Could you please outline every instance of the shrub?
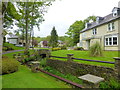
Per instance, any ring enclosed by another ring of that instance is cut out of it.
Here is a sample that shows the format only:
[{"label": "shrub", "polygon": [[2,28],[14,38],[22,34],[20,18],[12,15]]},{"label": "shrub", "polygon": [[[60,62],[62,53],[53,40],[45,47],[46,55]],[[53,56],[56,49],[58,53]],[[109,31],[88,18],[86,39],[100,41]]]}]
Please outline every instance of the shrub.
[{"label": "shrub", "polygon": [[102,56],[103,55],[102,52],[102,48],[99,42],[97,42],[91,46],[90,49],[90,56]]},{"label": "shrub", "polygon": [[84,48],[82,47],[75,47],[74,50],[84,50]]},{"label": "shrub", "polygon": [[3,43],[3,50],[5,51],[14,50],[25,49],[22,47],[17,47],[10,43]]},{"label": "shrub", "polygon": [[27,61],[32,61],[36,60],[36,57],[34,56],[30,56],[32,57],[28,57],[23,60]]},{"label": "shrub", "polygon": [[46,66],[46,58],[45,58],[41,60],[40,63],[41,66],[44,67]]},{"label": "shrub", "polygon": [[2,49],[3,51],[7,51],[8,48],[7,47],[3,47]]},{"label": "shrub", "polygon": [[61,50],[66,50],[67,48],[65,45],[63,46],[61,46]]},{"label": "shrub", "polygon": [[111,77],[109,81],[101,82],[100,84],[100,88],[107,88],[116,89],[120,89],[120,83],[116,80],[112,78]]},{"label": "shrub", "polygon": [[2,74],[7,74],[12,73],[18,70],[19,64],[16,60],[7,58],[3,58],[2,61]]},{"label": "shrub", "polygon": [[52,48],[52,52],[53,51],[61,50],[61,48]]},{"label": "shrub", "polygon": [[13,44],[7,43],[3,43],[3,46],[7,48],[6,50],[8,51],[9,50],[14,50],[15,46]]}]

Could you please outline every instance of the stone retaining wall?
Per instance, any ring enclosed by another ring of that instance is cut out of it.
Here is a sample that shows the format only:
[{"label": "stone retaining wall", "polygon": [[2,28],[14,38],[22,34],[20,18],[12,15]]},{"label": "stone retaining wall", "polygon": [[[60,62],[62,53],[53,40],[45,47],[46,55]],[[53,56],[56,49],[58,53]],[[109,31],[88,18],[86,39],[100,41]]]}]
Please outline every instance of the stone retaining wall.
[{"label": "stone retaining wall", "polygon": [[109,79],[111,77],[116,77],[114,78],[118,77],[118,75],[116,71],[116,69],[106,67],[100,66],[90,65],[84,64],[73,62],[64,61],[58,60],[48,59],[47,61],[47,65],[56,69],[62,73],[67,74],[69,73],[78,77],[79,76],[85,75],[86,74],[90,74],[105,78],[105,79]]}]

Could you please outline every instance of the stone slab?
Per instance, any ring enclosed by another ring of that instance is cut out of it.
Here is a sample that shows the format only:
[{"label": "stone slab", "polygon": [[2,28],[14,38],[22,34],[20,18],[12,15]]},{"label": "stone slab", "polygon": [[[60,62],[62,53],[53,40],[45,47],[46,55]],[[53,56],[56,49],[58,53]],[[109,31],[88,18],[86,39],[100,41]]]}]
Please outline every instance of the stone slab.
[{"label": "stone slab", "polygon": [[35,61],[30,62],[34,64],[39,64],[41,62]]},{"label": "stone slab", "polygon": [[78,77],[79,78],[88,82],[90,82],[94,84],[98,84],[100,82],[104,80],[105,79],[94,75],[88,74]]}]

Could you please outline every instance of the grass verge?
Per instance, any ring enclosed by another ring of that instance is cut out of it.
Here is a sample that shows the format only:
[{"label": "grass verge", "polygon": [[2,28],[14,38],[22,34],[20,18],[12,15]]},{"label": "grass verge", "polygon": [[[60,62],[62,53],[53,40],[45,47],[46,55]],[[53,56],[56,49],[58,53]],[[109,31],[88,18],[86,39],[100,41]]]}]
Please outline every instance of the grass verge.
[{"label": "grass verge", "polygon": [[56,79],[52,77],[40,72],[41,73],[32,73],[28,68],[24,66],[20,66],[19,71],[14,73],[8,74],[2,76],[2,87],[5,88],[70,88],[69,86],[65,85],[65,83],[60,81],[58,81],[60,82],[56,81]]},{"label": "grass verge", "polygon": [[[53,50],[52,55],[55,56],[67,57],[66,53],[67,54],[74,54],[74,56],[72,57],[84,59],[96,60],[105,61],[114,62],[116,61],[112,58],[114,57],[118,57],[118,51],[105,51],[103,52],[103,56],[99,57],[94,57],[90,56],[89,51],[83,51],[69,50],[57,50],[59,51],[54,51]],[[84,61],[78,60],[73,60],[76,62],[81,63],[94,65],[103,66],[110,67],[114,68],[114,64],[101,63],[97,62]],[[65,61],[68,59],[65,59],[57,58],[59,60],[63,60]],[[52,59],[56,59],[56,58],[52,58]]]}]

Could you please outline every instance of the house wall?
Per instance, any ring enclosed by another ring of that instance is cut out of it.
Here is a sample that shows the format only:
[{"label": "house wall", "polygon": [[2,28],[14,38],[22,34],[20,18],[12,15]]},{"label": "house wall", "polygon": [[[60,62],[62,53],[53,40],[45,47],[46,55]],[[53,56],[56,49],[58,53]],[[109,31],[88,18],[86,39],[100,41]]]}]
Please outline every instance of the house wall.
[{"label": "house wall", "polygon": [[[118,49],[120,53],[120,19],[118,22],[118,34],[119,32],[118,37]],[[120,58],[120,54],[119,52],[119,56]],[[119,1],[119,3],[120,3],[120,2]]]},{"label": "house wall", "polygon": [[105,46],[105,44],[104,39],[106,35],[109,35],[118,34],[118,30],[120,27],[120,20],[116,20],[115,22],[114,20],[115,29],[112,31],[108,31],[108,23],[97,27],[96,26],[97,30],[97,34],[96,35],[92,35],[92,30],[94,29],[91,29],[82,33],[80,33],[80,42],[82,42],[82,46],[83,48],[88,50],[87,43],[87,42],[85,41],[90,40],[90,46],[96,42],[96,41],[100,42],[101,46],[105,49],[103,50],[118,50],[118,45],[116,46]]},{"label": "house wall", "polygon": [[18,44],[18,39],[8,39],[9,41],[9,43],[17,45],[15,44]]}]

